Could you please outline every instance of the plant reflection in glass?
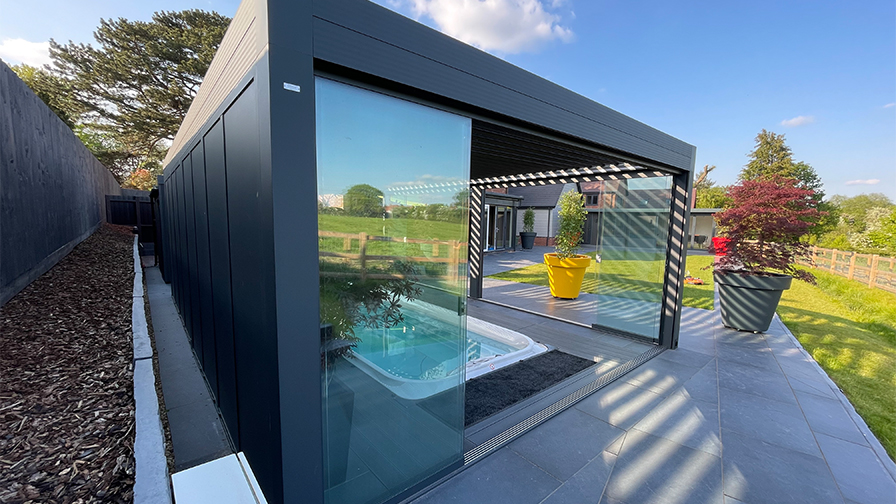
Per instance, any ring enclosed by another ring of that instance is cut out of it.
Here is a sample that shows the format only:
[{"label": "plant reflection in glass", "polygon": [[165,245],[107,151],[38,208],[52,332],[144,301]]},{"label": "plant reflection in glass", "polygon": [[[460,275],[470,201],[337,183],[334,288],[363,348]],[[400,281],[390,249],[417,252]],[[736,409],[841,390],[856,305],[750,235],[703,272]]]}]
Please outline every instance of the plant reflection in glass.
[{"label": "plant reflection in glass", "polygon": [[321,322],[322,326],[329,324],[332,328],[321,332],[322,365],[330,369],[339,357],[350,357],[359,340],[355,335],[354,328],[360,326],[371,328],[388,328],[403,322],[402,300],[412,300],[419,296],[421,291],[416,285],[413,264],[407,261],[395,261],[363,279],[349,267],[322,262],[320,284]]}]

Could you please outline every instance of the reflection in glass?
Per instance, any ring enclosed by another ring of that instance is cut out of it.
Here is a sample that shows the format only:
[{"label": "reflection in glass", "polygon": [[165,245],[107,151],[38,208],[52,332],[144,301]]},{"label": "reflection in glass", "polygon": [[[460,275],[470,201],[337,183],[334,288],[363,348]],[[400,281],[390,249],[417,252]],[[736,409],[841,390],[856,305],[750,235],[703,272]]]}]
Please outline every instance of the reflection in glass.
[{"label": "reflection in glass", "polygon": [[322,379],[326,500],[330,504],[381,502],[461,460],[464,419],[463,390],[466,353],[465,309],[469,170],[471,123],[469,119],[318,77],[316,84],[318,204],[322,357]]},{"label": "reflection in glass", "polygon": [[656,177],[643,179],[606,180],[601,183],[600,194],[595,198],[600,216],[598,246],[601,262],[597,270],[597,285],[596,324],[602,326],[652,338],[658,338],[671,204],[671,177]]}]

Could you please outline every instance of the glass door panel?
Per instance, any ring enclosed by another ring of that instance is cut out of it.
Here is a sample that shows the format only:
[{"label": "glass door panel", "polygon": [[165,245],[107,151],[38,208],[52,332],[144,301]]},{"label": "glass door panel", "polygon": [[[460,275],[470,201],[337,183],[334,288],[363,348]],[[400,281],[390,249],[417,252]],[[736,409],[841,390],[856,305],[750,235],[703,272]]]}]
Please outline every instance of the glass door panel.
[{"label": "glass door panel", "polygon": [[496,207],[496,217],[493,223],[494,234],[496,238],[495,241],[495,249],[498,250],[506,248],[506,223],[508,223],[508,219],[506,217],[506,211],[505,207]]},{"label": "glass door panel", "polygon": [[370,91],[317,77],[316,94],[319,249],[322,357],[325,497],[329,504],[356,504],[382,502],[462,460],[464,418],[466,253],[471,125],[470,119]]},{"label": "glass door panel", "polygon": [[656,177],[645,179],[632,179],[604,182],[602,200],[611,203],[603,205],[597,228],[599,233],[598,248],[601,262],[594,276],[596,285],[596,325],[658,339],[671,203],[671,177]]}]

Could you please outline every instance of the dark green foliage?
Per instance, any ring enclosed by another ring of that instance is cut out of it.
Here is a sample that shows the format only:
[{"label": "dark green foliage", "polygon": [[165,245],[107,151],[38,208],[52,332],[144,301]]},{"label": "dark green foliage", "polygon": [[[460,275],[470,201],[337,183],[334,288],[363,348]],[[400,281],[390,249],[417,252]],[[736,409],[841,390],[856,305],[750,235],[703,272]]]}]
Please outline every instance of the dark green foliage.
[{"label": "dark green foliage", "polygon": [[558,257],[562,259],[573,257],[577,255],[578,247],[582,243],[584,226],[587,215],[584,204],[584,195],[573,190],[562,194],[558,202],[559,210],[559,224],[555,239],[555,247]]},{"label": "dark green foliage", "polygon": [[158,169],[167,149],[167,142],[173,139],[193,99],[229,24],[230,19],[217,13],[198,10],[187,10],[179,12],[156,12],[150,21],[102,20],[94,35],[98,45],[51,42],[50,54],[54,61],[54,73],[71,87],[71,97],[79,114],[77,120],[93,138],[84,141],[90,147],[99,147],[97,154],[120,180],[128,173],[138,168]]},{"label": "dark green foliage", "polygon": [[764,129],[756,136],[754,150],[748,155],[750,160],[739,175],[739,180],[765,180],[777,175],[783,177],[797,180],[797,187],[813,191],[813,198],[819,203],[823,198],[824,194],[821,190],[823,185],[820,178],[812,167],[806,163],[794,161],[792,151],[785,143],[785,135],[771,132]]},{"label": "dark green foliage", "polygon": [[[794,161],[792,150],[785,144],[785,135],[771,132],[764,129],[756,136],[754,150],[748,155],[750,160],[739,175],[739,181],[755,181],[768,180],[776,176],[796,180],[796,186],[802,189],[812,191],[810,206],[820,211],[830,210],[828,207],[822,207],[824,196],[822,180],[809,164],[799,161]],[[819,213],[806,233],[816,238],[833,227],[831,213]]]},{"label": "dark green foliage", "polygon": [[701,188],[697,187],[696,196],[695,208],[724,208],[731,202],[727,196],[727,186],[713,186]]},{"label": "dark green foliage", "polygon": [[391,210],[393,218],[398,218],[458,223],[462,222],[466,213],[465,207],[452,206],[441,204],[431,204],[429,205],[401,206],[395,207]]},{"label": "dark green foliage", "polygon": [[872,193],[848,197],[836,195],[824,203],[831,208],[833,216],[825,234],[818,239],[816,244],[822,247],[865,253],[875,253],[896,256],[896,206],[886,195],[879,193]]},{"label": "dark green foliage", "polygon": [[10,67],[49,108],[70,128],[74,128],[76,122],[82,111],[73,98],[73,93],[70,82],[45,70],[24,64],[19,64]]},{"label": "dark green foliage", "polygon": [[367,278],[362,280],[359,272],[343,265],[322,262],[320,282],[320,316],[322,325],[329,324],[332,328],[331,332],[322,334],[321,349],[322,366],[331,366],[338,357],[350,357],[358,339],[353,332],[356,326],[371,328],[388,328],[403,322],[402,300],[412,300],[420,295],[414,275],[414,265],[408,262],[396,261],[386,267],[368,269],[369,274],[393,275],[393,278]]},{"label": "dark green foliage", "polygon": [[534,232],[535,213],[533,208],[530,207],[525,210],[523,217],[523,232],[529,233]]},{"label": "dark green foliage", "polygon": [[358,184],[348,189],[343,197],[343,207],[346,214],[350,216],[367,217],[382,217],[384,213],[383,200],[383,192],[376,188],[367,184]]}]

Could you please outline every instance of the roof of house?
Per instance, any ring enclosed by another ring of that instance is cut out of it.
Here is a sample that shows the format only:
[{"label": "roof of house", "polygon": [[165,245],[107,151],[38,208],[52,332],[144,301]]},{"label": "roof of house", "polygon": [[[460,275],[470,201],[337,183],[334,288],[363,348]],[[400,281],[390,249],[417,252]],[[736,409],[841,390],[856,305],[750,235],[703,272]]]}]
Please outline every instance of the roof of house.
[{"label": "roof of house", "polygon": [[552,208],[556,206],[565,186],[564,184],[554,184],[550,185],[529,187],[519,187],[509,188],[508,193],[514,195],[523,197],[521,204],[522,207],[533,207]]}]

